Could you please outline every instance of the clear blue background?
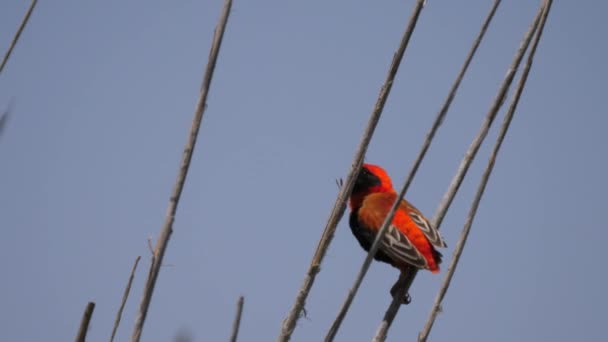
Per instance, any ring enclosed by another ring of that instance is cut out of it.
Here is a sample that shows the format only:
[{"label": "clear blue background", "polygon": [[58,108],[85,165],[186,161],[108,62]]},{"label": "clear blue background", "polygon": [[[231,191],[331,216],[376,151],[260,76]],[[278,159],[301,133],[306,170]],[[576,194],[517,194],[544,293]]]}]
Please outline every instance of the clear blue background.
[{"label": "clear blue background", "polygon": [[[143,256],[117,339],[129,340],[149,263],[148,239],[158,236],[192,117],[221,1],[111,1],[41,1],[0,79],[0,107],[5,108],[14,97],[15,107],[0,142],[0,341],[65,341],[74,339],[86,302],[97,302],[89,333],[89,341],[107,341],[134,258]],[[179,334],[189,334],[197,341],[223,341],[229,337],[237,295],[246,297],[240,336],[242,341],[274,341],[298,290],[338,191],[334,179],[344,177],[414,3],[410,1],[235,1],[193,161],[143,336],[144,341],[169,341]],[[481,206],[460,265],[431,336],[432,341],[551,341],[602,340],[608,323],[604,248],[606,239],[606,108],[606,3],[555,2],[528,83]],[[400,186],[492,2],[427,1],[366,160],[384,166]],[[538,7],[539,1],[504,1],[450,111],[407,197],[431,217],[491,102],[520,41]],[[343,219],[307,303],[308,319],[300,319],[293,341],[317,341],[323,338],[365,256]],[[366,341],[372,337],[390,300],[388,290],[397,276],[396,269],[374,263],[336,340]],[[442,277],[423,272],[412,288],[413,304],[401,310],[389,334],[389,340],[413,341],[423,324]],[[494,126],[442,227],[450,248],[444,253],[449,261],[496,131]],[[30,1],[5,0],[0,3],[0,47],[5,51]]]}]

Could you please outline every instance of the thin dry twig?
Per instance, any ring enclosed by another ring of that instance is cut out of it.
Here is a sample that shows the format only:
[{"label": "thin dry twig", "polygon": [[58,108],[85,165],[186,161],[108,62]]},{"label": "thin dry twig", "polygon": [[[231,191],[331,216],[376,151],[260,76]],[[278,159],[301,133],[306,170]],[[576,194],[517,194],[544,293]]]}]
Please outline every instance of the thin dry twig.
[{"label": "thin dry twig", "polygon": [[220,18],[215,30],[209,56],[201,89],[188,139],[184,149],[179,171],[170,199],[164,224],[159,238],[156,247],[150,273],[145,286],[144,292],[132,337],[132,342],[138,342],[141,337],[143,327],[163,259],[172,231],[178,204],[187,176],[192,156],[206,105],[206,101],[225,30],[233,0],[225,0]]},{"label": "thin dry twig", "polygon": [[488,28],[501,1],[502,0],[495,0],[492,7],[485,20],[458,74],[433,124],[426,137],[422,147],[409,173],[403,188],[407,191],[429,147],[438,129],[441,125],[448,111],[467,70]]},{"label": "thin dry twig", "polygon": [[7,125],[9,118],[11,115],[13,109],[14,103],[14,99],[11,99],[7,107],[0,115],[0,137],[3,133],[3,132]]},{"label": "thin dry twig", "polygon": [[89,302],[86,307],[82,318],[78,333],[77,334],[75,341],[78,342],[85,342],[89,324],[95,307],[95,303],[93,302]]},{"label": "thin dry twig", "polygon": [[333,340],[350,306],[366,273],[379,246],[380,237],[385,233],[389,226],[388,222],[391,222],[398,204],[404,196],[414,178],[421,163],[424,158],[437,131],[444,119],[455,96],[461,82],[474,56],[501,1],[502,0],[496,0],[484,22],[481,29],[470,50],[461,69],[454,82],[442,107],[438,113],[432,126],[427,135],[419,153],[413,165],[399,194],[399,199],[394,203],[393,207],[385,221],[383,227],[380,231],[370,250],[362,266],[353,286],[349,292],[345,301],[342,306],[327,335],[325,340]]},{"label": "thin dry twig", "polygon": [[[440,203],[436,214],[432,222],[439,229],[444,218],[469,168],[489,130],[489,129],[495,118],[505,99],[516,72],[537,28],[544,7],[541,6],[530,27],[521,43],[493,102],[487,114],[477,135],[473,140],[461,162],[457,171],[449,187]],[[403,297],[408,291],[417,273],[417,268],[410,268],[401,274],[396,284],[397,293],[389,306],[373,340],[377,342],[385,340],[388,331],[401,305],[401,301]]]},{"label": "thin dry twig", "polygon": [[241,319],[244,303],[244,298],[243,296],[239,296],[237,303],[237,308],[234,321],[233,323],[231,336],[230,341],[232,342],[236,342],[237,340]]},{"label": "thin dry twig", "polygon": [[15,47],[26,25],[29,21],[29,19],[37,3],[37,0],[32,0],[32,1],[24,17],[21,22],[19,27],[12,40],[7,51],[4,56],[1,64],[0,65],[0,74],[1,74],[11,55],[13,50]]},{"label": "thin dry twig", "polygon": [[0,135],[5,127],[8,120],[9,115],[9,111],[7,110],[1,114],[0,117]]},{"label": "thin dry twig", "polygon": [[524,67],[513,98],[498,135],[493,151],[492,151],[485,170],[480,181],[477,192],[473,201],[458,242],[455,249],[452,259],[435,300],[427,321],[423,329],[419,335],[418,342],[426,342],[440,309],[443,300],[449,287],[468,237],[474,219],[481,200],[495,163],[496,159],[513,117],[530,71],[535,53],[543,31],[544,26],[553,0],[547,0],[537,33],[531,46],[527,61]]},{"label": "thin dry twig", "polygon": [[139,262],[142,256],[138,256],[135,261],[130,274],[127,285],[125,289],[121,303],[118,311],[110,338],[110,342],[113,342],[121,319],[122,313],[126,304],[130,291],[136,270]]},{"label": "thin dry twig", "polygon": [[148,237],[147,240],[147,245],[149,250],[152,256],[153,254],[154,256],[154,251],[153,242],[151,237]]},{"label": "thin dry twig", "polygon": [[413,13],[397,50],[394,55],[389,71],[380,92],[376,103],[356,152],[347,177],[337,198],[308,269],[303,283],[296,297],[294,304],[284,320],[278,340],[284,342],[289,340],[292,334],[304,308],[306,299],[314,282],[316,276],[320,270],[320,265],[333,238],[337,225],[344,213],[347,199],[352,189],[363,162],[364,156],[391,90],[393,83],[411,36],[424,1],[419,0]]}]

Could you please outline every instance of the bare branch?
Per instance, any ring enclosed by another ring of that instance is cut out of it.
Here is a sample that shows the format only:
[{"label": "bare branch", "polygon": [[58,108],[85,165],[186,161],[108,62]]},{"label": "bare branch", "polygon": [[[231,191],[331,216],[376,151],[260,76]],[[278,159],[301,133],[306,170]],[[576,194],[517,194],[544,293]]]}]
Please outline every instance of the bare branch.
[{"label": "bare branch", "polygon": [[151,237],[148,237],[147,242],[148,248],[152,256],[153,254],[154,256],[154,249],[152,239]]},{"label": "bare branch", "polygon": [[11,99],[7,107],[0,115],[0,137],[7,125],[9,119],[12,113],[14,104],[14,99],[15,98]]},{"label": "bare branch", "polygon": [[[487,135],[488,131],[504,101],[515,74],[538,26],[539,20],[543,10],[543,6],[541,6],[530,28],[521,43],[502,83],[491,107],[487,114],[477,135],[472,142],[463,158],[455,175],[447,191],[439,205],[433,224],[439,229],[447,211],[457,192],[481,144]],[[397,292],[385,315],[383,320],[380,325],[374,338],[374,341],[384,341],[388,330],[398,311],[400,306],[398,302],[402,299],[399,297],[406,294],[416,276],[417,270],[411,267],[405,274],[401,274],[396,284]]]},{"label": "bare branch", "polygon": [[121,303],[117,314],[112,332],[110,338],[110,342],[113,342],[121,319],[122,313],[126,304],[130,291],[136,270],[139,262],[142,256],[138,256],[135,261],[130,274],[127,285],[125,289]]},{"label": "bare branch", "polygon": [[[434,122],[413,165],[399,194],[398,200],[394,204],[369,251],[357,277],[327,335],[325,340],[333,340],[352,302],[370,266],[372,260],[379,246],[380,239],[385,233],[396,211],[398,204],[404,196],[413,180],[422,161],[437,131],[445,117],[462,80],[474,56],[501,1],[496,0],[468,54],[462,67],[454,82],[442,107],[438,113]],[[404,293],[396,298],[404,298]]]},{"label": "bare branch", "polygon": [[184,149],[179,172],[170,199],[164,224],[155,249],[155,255],[145,287],[144,292],[132,337],[132,342],[138,342],[141,337],[143,327],[164,255],[166,249],[173,229],[173,225],[179,201],[187,176],[193,152],[195,147],[198,134],[206,106],[206,102],[210,86],[229,15],[232,3],[232,0],[225,0],[220,18],[215,30],[211,49],[201,89],[188,139]]},{"label": "bare branch", "polygon": [[[380,239],[376,238],[371,248],[355,281],[355,283],[348,293],[336,318],[329,329],[325,337],[325,341],[333,341],[337,334],[349,308],[365,275],[378,248]],[[408,41],[413,32],[425,2],[424,0],[418,0],[414,6],[414,10],[409,20],[407,28],[403,36],[402,41]],[[395,213],[394,209],[389,215],[391,220]],[[386,228],[380,232],[386,232]],[[382,236],[379,233],[378,236]]]},{"label": "bare branch", "polygon": [[11,55],[14,48],[19,40],[20,36],[29,20],[30,17],[37,3],[37,0],[32,0],[32,1],[23,19],[22,20],[20,25],[11,42],[7,51],[4,56],[1,64],[0,65],[0,74],[1,74]]},{"label": "bare branch", "polygon": [[418,340],[421,342],[426,342],[437,316],[440,311],[441,305],[450,284],[469,234],[476,213],[492,171],[499,151],[511,122],[531,68],[534,56],[543,31],[544,27],[552,2],[551,0],[546,0],[545,9],[539,25],[538,31],[532,44],[528,58],[523,70],[514,95],[507,113],[505,117],[492,152],[485,170],[480,181],[477,192],[473,201],[451,261],[438,293],[435,299],[431,312],[425,325],[419,336]]},{"label": "bare branch", "polygon": [[484,22],[459,72],[440,110],[437,115],[435,120],[425,139],[424,143],[409,173],[403,188],[407,191],[432,141],[438,129],[443,122],[445,117],[468,68],[488,28],[501,1],[502,0],[495,0],[493,5]]},{"label": "bare branch", "polygon": [[316,276],[320,270],[320,265],[333,238],[337,225],[344,213],[347,200],[363,162],[366,151],[391,90],[393,83],[416,23],[424,1],[418,0],[397,51],[394,55],[390,68],[375,105],[362,138],[359,144],[346,180],[341,188],[323,233],[320,239],[315,252],[293,306],[283,322],[278,341],[288,341],[292,334],[304,308],[306,299],[314,282]]},{"label": "bare branch", "polygon": [[85,342],[89,324],[95,307],[95,303],[93,302],[89,302],[86,307],[81,322],[77,336],[75,341],[78,342]]},{"label": "bare branch", "polygon": [[2,132],[8,121],[9,113],[11,113],[7,110],[0,115],[0,134],[1,136]]},{"label": "bare branch", "polygon": [[239,298],[237,302],[237,308],[235,318],[233,323],[231,336],[230,340],[231,342],[235,342],[237,341],[238,333],[240,325],[241,317],[243,309],[244,303],[244,298],[243,296],[239,296]]}]

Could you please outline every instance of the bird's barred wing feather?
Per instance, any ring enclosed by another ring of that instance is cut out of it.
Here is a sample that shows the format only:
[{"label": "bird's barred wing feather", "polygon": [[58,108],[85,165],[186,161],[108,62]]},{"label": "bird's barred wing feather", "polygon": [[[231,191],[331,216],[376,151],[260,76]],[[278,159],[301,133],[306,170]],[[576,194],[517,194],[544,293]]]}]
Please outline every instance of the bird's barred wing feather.
[{"label": "bird's barred wing feather", "polygon": [[439,248],[443,248],[447,247],[447,245],[441,236],[439,232],[421,213],[421,212],[409,203],[403,200],[400,205],[407,213],[412,220],[420,229],[424,234],[432,245]]},{"label": "bird's barred wing feather", "polygon": [[[431,247],[444,247],[445,243],[439,233],[417,209],[403,199],[392,223],[381,240],[380,251],[384,254],[380,256],[376,255],[376,259],[390,263],[398,267],[405,264],[428,270],[431,258],[436,259],[434,263],[439,263],[441,255]],[[392,193],[376,193],[368,195],[355,215],[354,228],[351,222],[351,227],[364,249],[369,250],[375,236],[386,216],[390,207],[395,200],[396,194]],[[372,234],[364,236],[368,232]]]},{"label": "bird's barred wing feather", "polygon": [[388,229],[384,237],[381,242],[383,247],[382,250],[388,255],[395,260],[400,260],[406,263],[414,266],[418,268],[428,268],[428,264],[425,258],[415,247],[407,237],[407,236],[402,233],[392,224]]}]

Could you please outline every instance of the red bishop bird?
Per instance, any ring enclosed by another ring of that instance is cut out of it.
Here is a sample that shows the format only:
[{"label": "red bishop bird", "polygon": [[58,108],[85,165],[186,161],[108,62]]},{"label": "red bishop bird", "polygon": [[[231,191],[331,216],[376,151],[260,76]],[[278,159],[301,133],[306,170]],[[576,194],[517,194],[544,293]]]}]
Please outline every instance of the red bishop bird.
[{"label": "red bishop bird", "polygon": [[[447,246],[440,234],[424,216],[421,212],[404,198],[398,207],[392,222],[380,244],[374,259],[387,263],[399,269],[403,272],[410,266],[422,269],[426,269],[438,274],[442,256],[435,248],[443,248]],[[375,238],[398,195],[393,188],[391,180],[386,171],[379,166],[368,164],[364,164],[355,183],[349,202],[351,213],[349,222],[352,232],[364,250],[368,252]],[[409,294],[403,302],[409,304]],[[396,289],[394,286],[390,293],[394,294]]]}]

